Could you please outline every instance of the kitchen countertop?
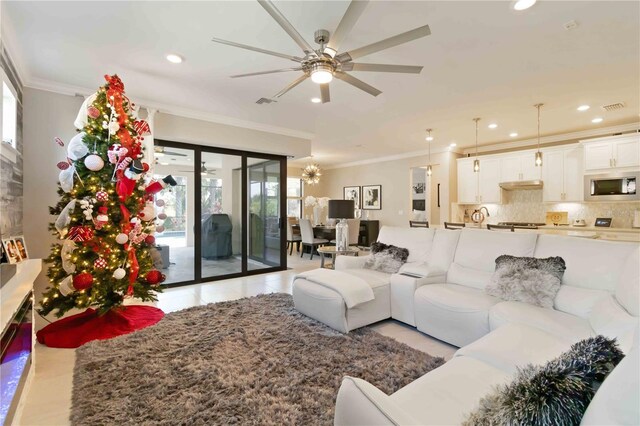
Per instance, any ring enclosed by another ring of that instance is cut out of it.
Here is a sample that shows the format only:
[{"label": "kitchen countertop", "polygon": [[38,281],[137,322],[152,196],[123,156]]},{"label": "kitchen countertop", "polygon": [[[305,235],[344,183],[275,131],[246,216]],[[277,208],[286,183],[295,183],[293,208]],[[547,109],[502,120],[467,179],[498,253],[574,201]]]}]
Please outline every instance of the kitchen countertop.
[{"label": "kitchen countertop", "polygon": [[[536,229],[528,229],[516,228],[514,232],[531,232],[547,234],[567,235],[568,236],[616,241],[621,241],[640,242],[640,229],[630,228],[598,227],[588,226],[584,227],[566,226],[543,225],[545,226],[540,226]],[[487,222],[483,222],[482,227],[472,223],[467,223],[465,227],[472,228],[477,228],[486,229]]]},{"label": "kitchen countertop", "polygon": [[565,225],[561,226],[548,225],[543,226],[539,226],[538,229],[549,229],[560,230],[583,231],[608,232],[640,233],[640,228],[628,228],[606,227],[582,226]]}]

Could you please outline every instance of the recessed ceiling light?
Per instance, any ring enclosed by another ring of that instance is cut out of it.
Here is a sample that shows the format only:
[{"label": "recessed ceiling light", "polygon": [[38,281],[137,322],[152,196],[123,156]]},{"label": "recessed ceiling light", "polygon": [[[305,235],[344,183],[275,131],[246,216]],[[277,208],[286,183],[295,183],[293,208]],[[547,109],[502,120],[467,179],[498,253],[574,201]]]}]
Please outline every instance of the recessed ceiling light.
[{"label": "recessed ceiling light", "polygon": [[181,63],[183,62],[183,58],[180,56],[176,54],[168,54],[166,57],[167,60],[172,63],[177,64]]},{"label": "recessed ceiling light", "polygon": [[160,162],[159,164],[163,166],[166,166],[170,164],[166,162],[165,162]]},{"label": "recessed ceiling light", "polygon": [[603,121],[603,118],[599,117],[595,117],[597,118],[591,119],[592,123],[599,123]]},{"label": "recessed ceiling light", "polygon": [[312,98],[311,97],[311,102],[314,103],[320,103],[321,101],[321,99],[316,97]]},{"label": "recessed ceiling light", "polygon": [[432,136],[428,136],[424,139],[427,141],[433,141],[434,139],[434,137]]},{"label": "recessed ceiling light", "polygon": [[155,157],[163,157],[165,154],[161,152],[156,152],[154,153]]},{"label": "recessed ceiling light", "polygon": [[582,112],[586,111],[590,109],[590,106],[588,105],[582,105],[577,108],[578,111]]},{"label": "recessed ceiling light", "polygon": [[458,145],[454,142],[453,142],[448,146],[453,147],[457,146]]},{"label": "recessed ceiling light", "polygon": [[489,130],[490,129],[494,129],[498,127],[496,123],[492,123],[488,125]]},{"label": "recessed ceiling light", "polygon": [[513,9],[519,11],[525,10],[533,6],[537,1],[538,0],[518,0],[513,4]]},{"label": "recessed ceiling light", "polygon": [[513,138],[513,137],[517,137],[518,135],[518,133],[517,132],[513,132],[508,135]]}]

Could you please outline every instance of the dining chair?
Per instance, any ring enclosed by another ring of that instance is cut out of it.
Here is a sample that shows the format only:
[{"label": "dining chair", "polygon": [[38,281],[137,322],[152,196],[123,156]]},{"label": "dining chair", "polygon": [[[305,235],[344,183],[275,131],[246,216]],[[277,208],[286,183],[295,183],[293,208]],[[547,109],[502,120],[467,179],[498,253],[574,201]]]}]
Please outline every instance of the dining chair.
[{"label": "dining chair", "polygon": [[444,222],[444,228],[447,229],[453,230],[456,229],[460,229],[466,227],[466,225],[464,222],[460,223],[452,222]]},{"label": "dining chair", "polygon": [[487,229],[490,230],[506,231],[515,232],[515,229],[513,225],[497,225],[487,224]]},{"label": "dining chair", "polygon": [[295,234],[293,228],[293,224],[291,220],[287,220],[287,248],[290,248],[289,255],[292,255],[293,247],[295,243],[297,246],[297,251],[300,251],[300,246],[302,239],[300,234]]},{"label": "dining chair", "polygon": [[427,221],[411,221],[410,219],[409,223],[411,228],[429,228],[429,222]]},{"label": "dining chair", "polygon": [[315,238],[312,226],[310,220],[306,219],[300,219],[299,223],[300,227],[302,248],[301,253],[301,257],[303,257],[305,251],[305,247],[310,247],[310,261],[313,257],[313,253],[316,248],[323,245],[328,243],[330,241],[326,239]]}]

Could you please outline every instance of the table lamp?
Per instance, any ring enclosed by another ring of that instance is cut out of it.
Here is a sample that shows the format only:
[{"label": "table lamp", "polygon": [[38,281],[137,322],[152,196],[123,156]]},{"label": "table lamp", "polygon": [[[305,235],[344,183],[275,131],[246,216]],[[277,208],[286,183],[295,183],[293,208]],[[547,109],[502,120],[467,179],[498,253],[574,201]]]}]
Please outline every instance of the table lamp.
[{"label": "table lamp", "polygon": [[346,219],[350,218],[354,218],[354,211],[355,207],[354,200],[328,200],[328,217],[334,219],[339,219],[339,221],[336,225],[336,249],[339,251],[347,250],[349,242],[348,237],[349,233]]}]

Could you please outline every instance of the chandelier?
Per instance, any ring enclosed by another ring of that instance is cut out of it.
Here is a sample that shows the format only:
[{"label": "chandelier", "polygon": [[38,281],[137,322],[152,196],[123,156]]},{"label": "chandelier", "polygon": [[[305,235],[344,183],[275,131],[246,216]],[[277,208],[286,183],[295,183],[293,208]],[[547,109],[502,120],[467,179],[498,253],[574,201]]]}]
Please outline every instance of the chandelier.
[{"label": "chandelier", "polygon": [[304,182],[311,185],[318,184],[320,180],[321,175],[321,170],[318,165],[314,163],[307,164],[302,170],[302,178]]}]

